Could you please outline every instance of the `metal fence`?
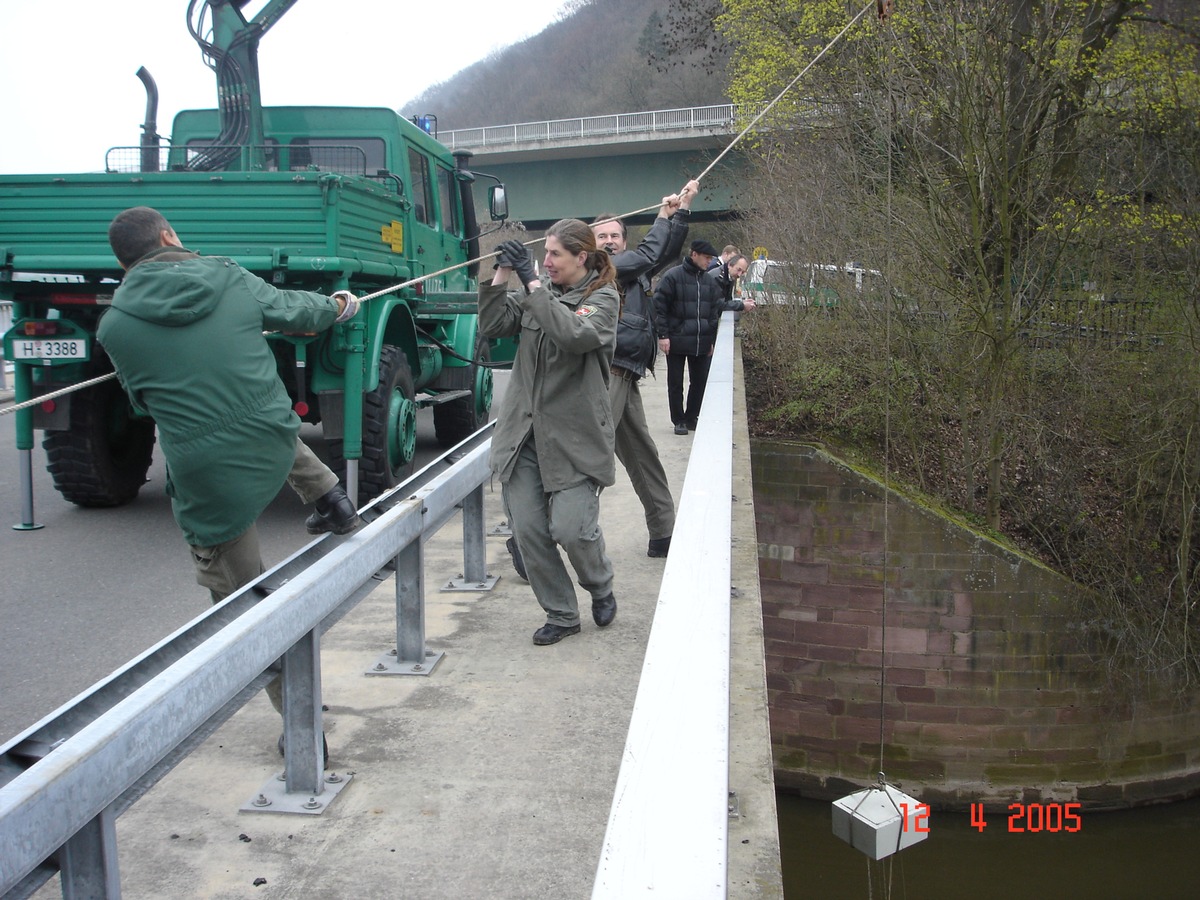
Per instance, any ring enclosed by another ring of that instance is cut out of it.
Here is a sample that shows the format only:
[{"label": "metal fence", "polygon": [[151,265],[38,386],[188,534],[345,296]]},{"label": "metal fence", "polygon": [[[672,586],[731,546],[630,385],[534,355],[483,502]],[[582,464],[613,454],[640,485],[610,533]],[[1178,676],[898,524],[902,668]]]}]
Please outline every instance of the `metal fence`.
[{"label": "metal fence", "polygon": [[710,106],[606,115],[454,130],[439,133],[440,140],[452,149],[502,146],[516,144],[590,139],[609,136],[652,136],[699,130],[732,134],[736,127],[736,107],[730,103]]},{"label": "metal fence", "polygon": [[[282,146],[272,143],[255,147],[192,142],[185,147],[162,146],[158,158],[159,171],[205,171],[222,168],[235,162],[243,168],[249,168],[250,152],[255,149],[262,151],[265,161],[265,171],[317,171],[351,175],[365,175],[367,171],[367,155],[362,147],[350,144],[322,143],[315,139],[307,143]],[[106,151],[105,172],[135,174],[143,171],[143,148],[135,146],[116,146]]]},{"label": "metal fence", "polygon": [[1155,319],[1160,306],[1148,301],[1101,298],[1089,298],[1077,300],[1058,300],[1045,304],[1031,317],[1022,330],[1022,336],[1030,346],[1044,349],[1084,343],[1107,349],[1142,352],[1158,349],[1164,343],[1164,335],[1159,329],[1160,321]]}]

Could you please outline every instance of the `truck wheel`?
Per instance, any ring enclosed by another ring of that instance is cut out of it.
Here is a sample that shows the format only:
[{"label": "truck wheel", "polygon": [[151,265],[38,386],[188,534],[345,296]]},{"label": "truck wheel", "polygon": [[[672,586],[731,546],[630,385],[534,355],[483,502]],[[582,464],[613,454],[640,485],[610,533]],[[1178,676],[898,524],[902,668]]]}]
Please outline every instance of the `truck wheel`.
[{"label": "truck wheel", "polygon": [[43,441],[54,486],[67,501],[85,507],[113,507],[126,504],[133,500],[146,480],[155,441],[155,427],[151,420],[134,416],[120,383],[113,380],[76,392],[70,399],[69,429],[65,431],[46,431]]},{"label": "truck wheel", "polygon": [[[438,387],[443,390],[471,389],[471,396],[435,405],[433,409],[434,417],[435,435],[440,447],[450,447],[467,438],[488,421],[493,397],[493,371],[486,366],[473,365],[444,369]],[[491,356],[489,343],[484,337],[476,340],[475,359],[489,363]]]},{"label": "truck wheel", "polygon": [[[399,348],[386,345],[381,351],[379,385],[364,395],[362,433],[363,453],[359,466],[359,506],[398,484],[406,476],[415,453],[416,441],[416,407],[414,382],[408,360]],[[346,463],[343,454],[343,441],[340,436],[333,440],[327,439],[333,469],[345,484]]]}]

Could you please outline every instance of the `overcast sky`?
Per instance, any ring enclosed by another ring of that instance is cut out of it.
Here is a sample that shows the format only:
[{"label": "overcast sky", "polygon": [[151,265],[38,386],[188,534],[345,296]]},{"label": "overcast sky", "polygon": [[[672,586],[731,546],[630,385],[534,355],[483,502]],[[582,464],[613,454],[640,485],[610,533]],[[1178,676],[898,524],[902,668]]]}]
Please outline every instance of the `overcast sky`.
[{"label": "overcast sky", "polygon": [[[105,150],[113,146],[136,146],[145,120],[146,95],[135,71],[145,65],[159,87],[158,132],[169,135],[173,116],[181,109],[215,107],[216,80],[187,29],[187,0],[0,0],[0,27],[5,35],[0,67],[0,174],[103,171]],[[299,0],[262,39],[258,58],[264,105],[326,105],[399,107],[425,90],[500,48],[537,33],[556,19],[566,0]],[[253,0],[243,11],[250,18],[266,0]]]}]

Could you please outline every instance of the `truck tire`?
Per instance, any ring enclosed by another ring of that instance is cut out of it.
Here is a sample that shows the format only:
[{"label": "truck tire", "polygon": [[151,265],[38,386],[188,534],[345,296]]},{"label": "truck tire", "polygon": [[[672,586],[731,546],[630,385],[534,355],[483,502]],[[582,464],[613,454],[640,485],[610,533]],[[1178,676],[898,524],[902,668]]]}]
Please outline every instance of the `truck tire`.
[{"label": "truck tire", "polygon": [[46,431],[43,440],[48,462],[47,466],[55,487],[67,501],[83,507],[99,508],[121,506],[134,500],[145,481],[152,459],[156,428],[151,420],[134,416],[125,393],[117,381],[111,380],[75,393],[70,398],[69,429],[65,431]]},{"label": "truck tire", "polygon": [[[398,347],[383,346],[380,357],[378,387],[364,395],[362,433],[363,453],[359,466],[358,505],[363,505],[396,485],[407,476],[415,453],[416,439],[416,406],[414,381],[407,358]],[[346,471],[342,438],[331,439],[326,436],[331,460],[331,467],[345,485]]]},{"label": "truck tire", "polygon": [[[435,435],[440,447],[451,447],[467,438],[488,421],[493,395],[493,379],[492,370],[486,366],[473,365],[444,369],[438,387],[442,390],[472,390],[471,396],[435,405],[433,409]],[[485,337],[476,340],[475,359],[484,362],[490,362],[490,345]]]}]

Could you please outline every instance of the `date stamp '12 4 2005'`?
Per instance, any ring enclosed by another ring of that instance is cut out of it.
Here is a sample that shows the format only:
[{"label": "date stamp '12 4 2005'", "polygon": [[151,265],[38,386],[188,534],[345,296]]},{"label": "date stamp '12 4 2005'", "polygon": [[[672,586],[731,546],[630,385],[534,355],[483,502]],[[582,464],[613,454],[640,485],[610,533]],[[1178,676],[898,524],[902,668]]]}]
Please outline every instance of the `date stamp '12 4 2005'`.
[{"label": "date stamp '12 4 2005'", "polygon": [[[1082,821],[1079,803],[1058,803],[1013,803],[1008,805],[1007,827],[1008,833],[1075,833],[1082,829]],[[970,807],[970,824],[981,833],[988,825],[985,816],[984,805],[980,803],[972,803]]]}]

